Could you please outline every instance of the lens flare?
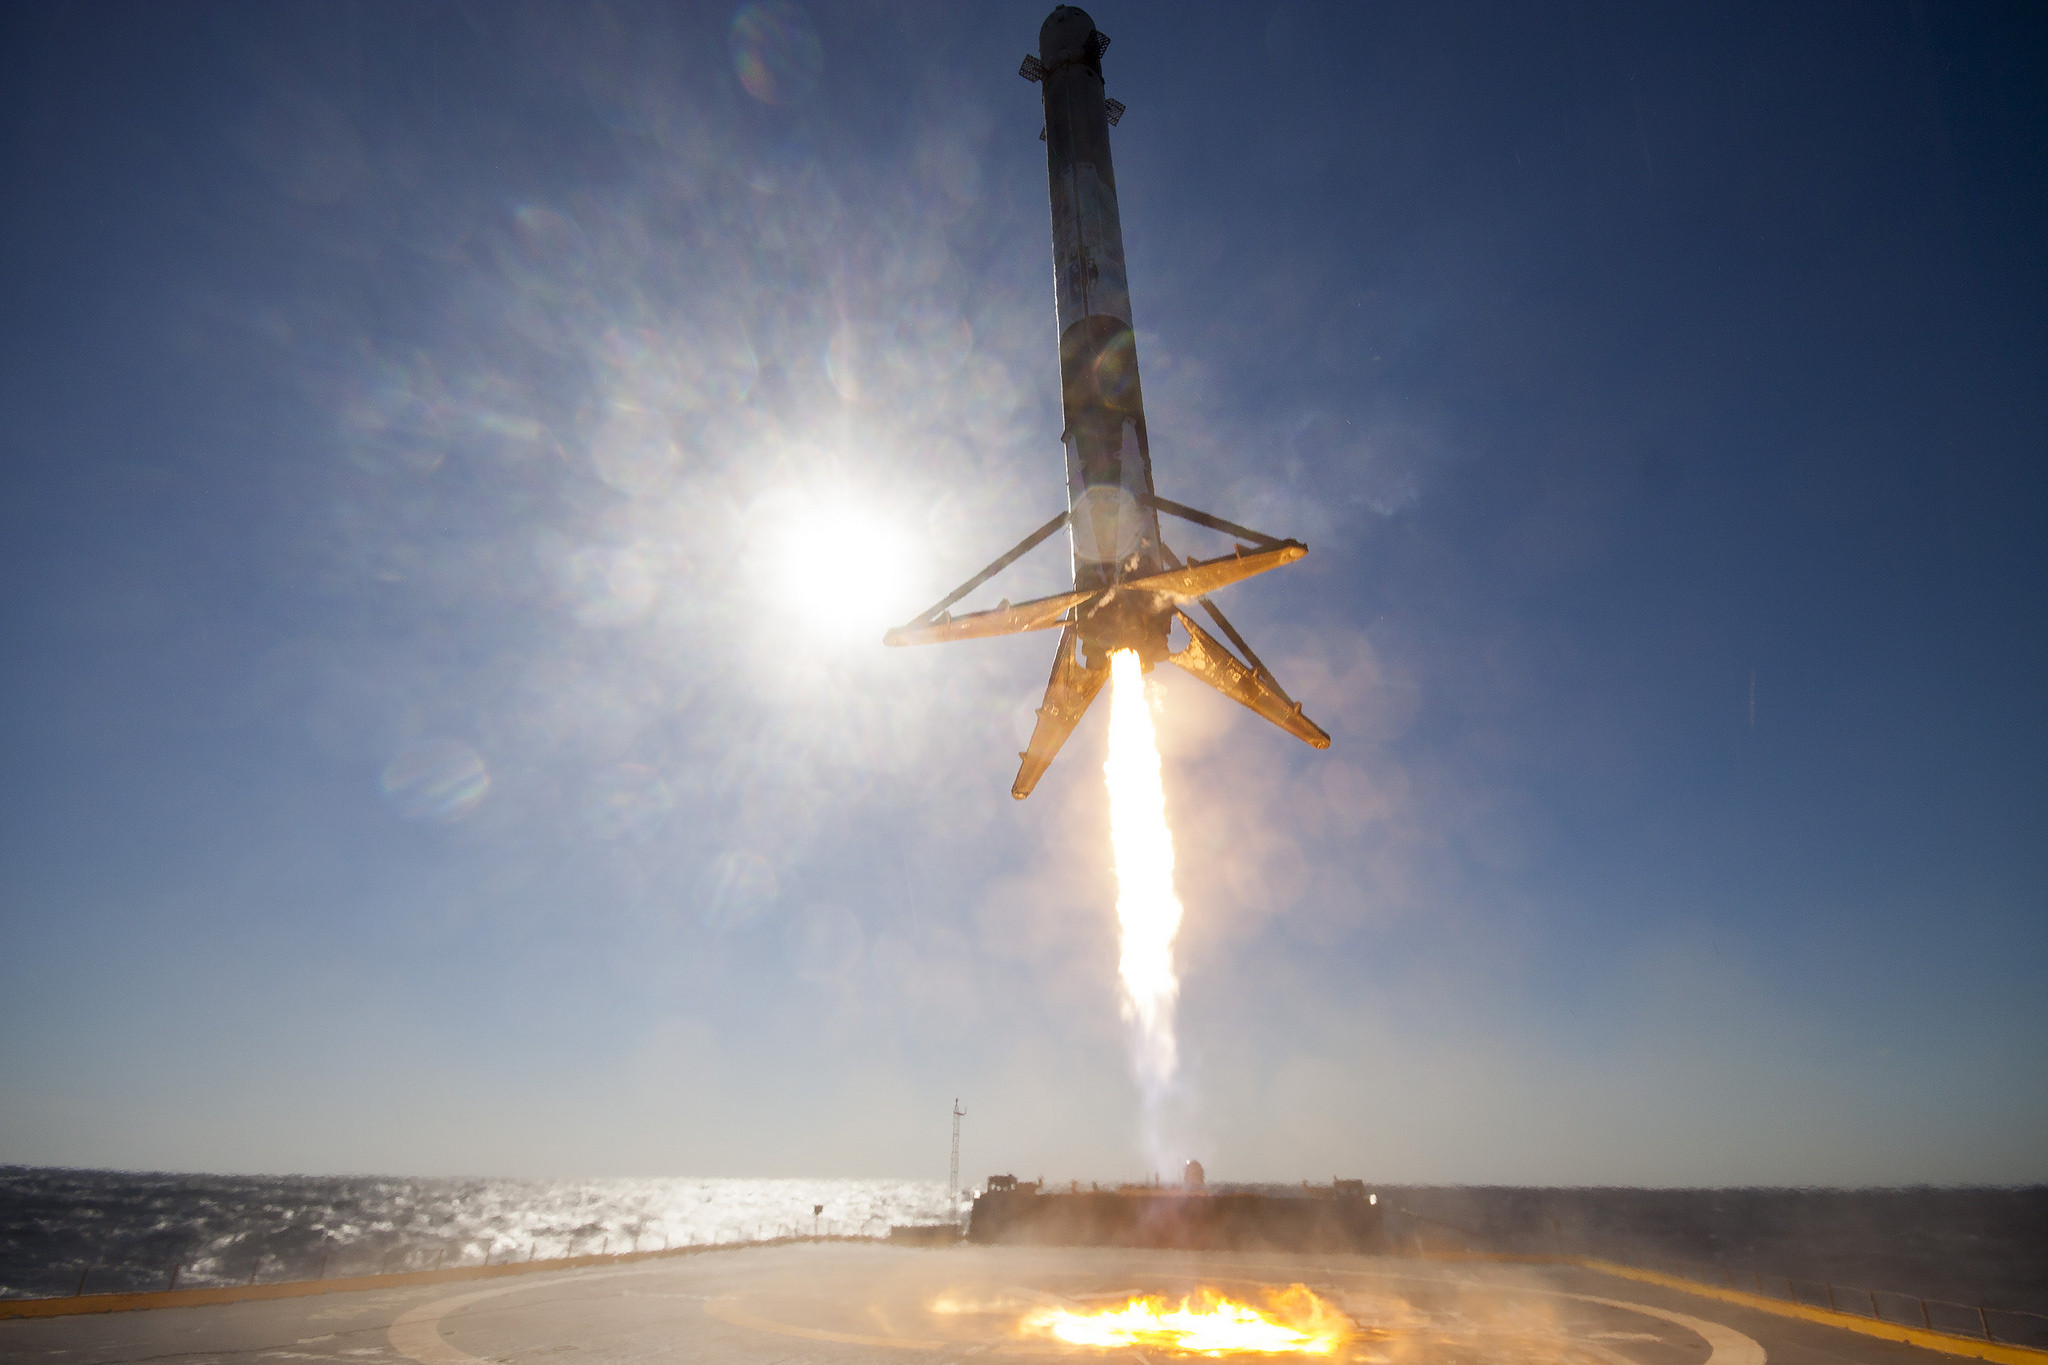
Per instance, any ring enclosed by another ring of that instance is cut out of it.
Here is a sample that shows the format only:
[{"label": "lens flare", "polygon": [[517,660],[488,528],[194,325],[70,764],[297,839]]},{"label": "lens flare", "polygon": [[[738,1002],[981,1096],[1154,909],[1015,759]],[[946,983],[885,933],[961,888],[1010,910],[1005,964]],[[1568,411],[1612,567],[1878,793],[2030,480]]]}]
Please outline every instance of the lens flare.
[{"label": "lens flare", "polygon": [[1139,657],[1133,650],[1117,650],[1110,655],[1112,691],[1106,778],[1110,800],[1111,832],[1117,877],[1122,1013],[1134,1026],[1133,1052],[1139,1079],[1149,1101],[1155,1104],[1176,1073],[1175,1007],[1178,991],[1171,950],[1184,912],[1173,887],[1174,849],[1165,813],[1160,758]]},{"label": "lens flare", "polygon": [[758,0],[741,6],[733,19],[730,37],[734,65],[743,87],[756,98],[771,105],[798,103],[814,88],[822,71],[823,54],[819,36],[802,8],[785,0]]},{"label": "lens flare", "polygon": [[385,767],[380,780],[382,791],[394,811],[404,819],[423,822],[453,823],[470,814],[489,792],[491,782],[484,760],[471,747],[451,739],[432,739],[410,744]]},{"label": "lens flare", "polygon": [[1275,1296],[1268,1312],[1205,1290],[1183,1299],[1173,1308],[1157,1297],[1132,1297],[1123,1307],[1084,1313],[1046,1306],[1029,1312],[1019,1324],[1024,1335],[1049,1336],[1069,1344],[1099,1348],[1144,1347],[1180,1354],[1218,1356],[1234,1354],[1329,1354],[1350,1337],[1346,1319],[1304,1286],[1297,1285]]}]

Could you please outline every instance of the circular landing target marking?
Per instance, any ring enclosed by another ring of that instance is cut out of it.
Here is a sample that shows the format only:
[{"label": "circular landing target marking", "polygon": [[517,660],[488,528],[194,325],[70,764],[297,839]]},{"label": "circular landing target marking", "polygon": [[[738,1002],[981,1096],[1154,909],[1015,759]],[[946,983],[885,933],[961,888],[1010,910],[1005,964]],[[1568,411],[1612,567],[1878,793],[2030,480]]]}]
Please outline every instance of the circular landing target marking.
[{"label": "circular landing target marking", "polygon": [[449,1345],[440,1334],[439,1325],[443,1317],[472,1303],[534,1286],[512,1284],[431,1301],[415,1307],[400,1315],[388,1330],[387,1337],[394,1351],[420,1365],[491,1365]]},{"label": "circular landing target marking", "polygon": [[[1538,1327],[1505,1320],[1493,1323],[1464,1321],[1461,1314],[1408,1310],[1396,1325],[1361,1320],[1346,1347],[1327,1358],[1352,1362],[1439,1360],[1446,1363],[1520,1361],[1533,1365],[1640,1365],[1616,1345],[1663,1342],[1658,1334],[1609,1330],[1574,1332],[1555,1322]],[[1157,1286],[1132,1284],[1112,1290],[1069,1289],[1065,1295],[1030,1289],[1005,1290],[980,1316],[987,1331],[941,1339],[853,1332],[776,1320],[742,1307],[739,1295],[706,1301],[705,1312],[728,1324],[779,1336],[926,1352],[951,1348],[964,1354],[1102,1354],[1102,1350],[1016,1335],[1017,1308],[1032,1300],[1087,1308],[1160,1292]],[[1698,1337],[1709,1350],[1703,1365],[1766,1365],[1765,1351],[1755,1340],[1725,1325],[1656,1306],[1596,1296],[1519,1286],[1496,1286],[1424,1276],[1370,1276],[1380,1280],[1409,1279],[1465,1290],[1498,1291],[1505,1297],[1531,1295],[1579,1302],[1668,1322]],[[1235,1276],[1202,1277],[1210,1286],[1269,1291],[1286,1289],[1286,1284]],[[1115,1347],[1148,1359],[1162,1353],[1156,1348]],[[1347,1295],[1329,1294],[1340,1306]],[[1257,1352],[1243,1352],[1249,1358],[1266,1358]]]},{"label": "circular landing target marking", "polygon": [[414,1365],[568,1365],[578,1357],[626,1358],[711,1352],[734,1365],[785,1359],[797,1340],[816,1343],[822,1362],[917,1358],[1116,1356],[1159,1365],[1179,1353],[1154,1347],[1091,1348],[1022,1333],[1024,1315],[1041,1304],[1088,1310],[1116,1307],[1131,1296],[1176,1300],[1203,1287],[1249,1303],[1303,1283],[1355,1323],[1355,1333],[1322,1359],[1333,1365],[1768,1365],[1760,1343],[1724,1324],[1654,1305],[1565,1290],[1536,1277],[1415,1275],[1399,1262],[1277,1264],[1218,1256],[1174,1257],[1007,1249],[969,1255],[893,1252],[878,1248],[771,1254],[752,1261],[707,1256],[690,1262],[506,1283],[417,1304],[390,1323],[389,1346]]},{"label": "circular landing target marking", "polygon": [[704,1309],[709,1315],[729,1324],[759,1331],[806,1339],[924,1351],[940,1350],[947,1345],[946,1341],[856,1334],[780,1323],[760,1317],[743,1309],[738,1298],[733,1296],[705,1301]]},{"label": "circular landing target marking", "polygon": [[1645,1315],[1670,1322],[1696,1334],[1708,1343],[1711,1352],[1705,1365],[1766,1365],[1767,1357],[1764,1348],[1752,1338],[1723,1324],[1654,1306],[1587,1295],[1561,1293],[1557,1296]]}]

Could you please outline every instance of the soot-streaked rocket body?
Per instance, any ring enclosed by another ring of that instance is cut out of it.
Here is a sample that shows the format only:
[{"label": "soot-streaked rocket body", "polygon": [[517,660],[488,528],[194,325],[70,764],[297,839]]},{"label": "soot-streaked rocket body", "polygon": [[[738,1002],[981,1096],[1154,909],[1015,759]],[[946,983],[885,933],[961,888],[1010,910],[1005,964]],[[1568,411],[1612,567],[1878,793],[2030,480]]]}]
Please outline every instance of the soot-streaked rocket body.
[{"label": "soot-streaked rocket body", "polygon": [[[1042,707],[1012,791],[1019,800],[1029,795],[1109,675],[1110,653],[1133,650],[1147,670],[1161,660],[1173,663],[1315,747],[1327,748],[1330,737],[1309,720],[1207,595],[1223,587],[1302,557],[1307,549],[1159,497],[1154,488],[1109,132],[1125,107],[1106,96],[1101,59],[1110,42],[1084,10],[1062,4],[1041,26],[1039,53],[1025,58],[1020,74],[1041,85],[1049,182],[1068,508],[916,620],[887,634],[885,644],[903,645],[977,638],[1060,627],[1062,636]],[[1070,531],[1074,588],[1067,593],[954,617],[948,609],[1065,525]],[[1162,512],[1237,538],[1234,554],[1207,561],[1178,558],[1160,535]],[[1182,610],[1197,601],[1243,657],[1235,656]],[[1169,633],[1177,622],[1189,637],[1183,649],[1172,650]]]},{"label": "soot-streaked rocket body", "polygon": [[[1048,164],[1055,288],[1074,583],[1076,588],[1105,589],[1124,576],[1155,574],[1164,569],[1149,458],[1149,449],[1109,134],[1111,125],[1100,62],[1108,43],[1084,11],[1063,5],[1044,23],[1036,66],[1028,59],[1024,73],[1042,84]],[[1120,642],[1135,647],[1147,665],[1167,656],[1167,620],[1161,616],[1133,623]],[[1100,632],[1083,631],[1084,648]]]}]

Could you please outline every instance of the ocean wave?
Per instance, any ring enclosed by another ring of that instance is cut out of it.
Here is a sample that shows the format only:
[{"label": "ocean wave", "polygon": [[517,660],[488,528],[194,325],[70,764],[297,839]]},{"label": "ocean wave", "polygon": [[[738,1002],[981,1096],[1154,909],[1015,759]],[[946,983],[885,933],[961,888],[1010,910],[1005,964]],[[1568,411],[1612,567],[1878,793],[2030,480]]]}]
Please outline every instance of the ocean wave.
[{"label": "ocean wave", "polygon": [[0,1167],[0,1298],[158,1288],[213,1285],[426,1269],[446,1265],[751,1241],[801,1235],[882,1236],[895,1224],[947,1221],[958,1216],[941,1181],[702,1178],[543,1179],[192,1175]]}]

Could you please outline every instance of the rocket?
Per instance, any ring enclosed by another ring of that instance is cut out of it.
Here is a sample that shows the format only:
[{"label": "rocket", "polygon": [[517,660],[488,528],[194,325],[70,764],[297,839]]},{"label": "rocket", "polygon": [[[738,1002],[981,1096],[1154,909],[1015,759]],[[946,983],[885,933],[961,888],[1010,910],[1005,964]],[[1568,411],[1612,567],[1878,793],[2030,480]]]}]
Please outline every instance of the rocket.
[{"label": "rocket", "polygon": [[[1058,628],[1061,636],[1042,705],[1011,792],[1019,801],[1030,794],[1108,677],[1110,654],[1133,649],[1147,672],[1160,660],[1174,664],[1315,748],[1328,748],[1330,736],[1308,718],[1213,602],[1210,593],[1305,556],[1302,542],[1275,538],[1159,496],[1154,486],[1110,142],[1126,106],[1106,97],[1101,59],[1111,43],[1082,9],[1062,4],[1043,23],[1038,54],[1025,56],[1019,75],[1041,86],[1048,169],[1068,507],[912,622],[886,632],[884,644],[898,646],[955,641]],[[1069,531],[1073,587],[1069,592],[956,616],[949,609],[1063,528]],[[1234,537],[1233,553],[1206,560],[1178,557],[1161,535],[1161,514]],[[1188,614],[1197,604],[1237,650],[1235,655]],[[1182,649],[1171,648],[1175,624],[1187,637]]]}]

